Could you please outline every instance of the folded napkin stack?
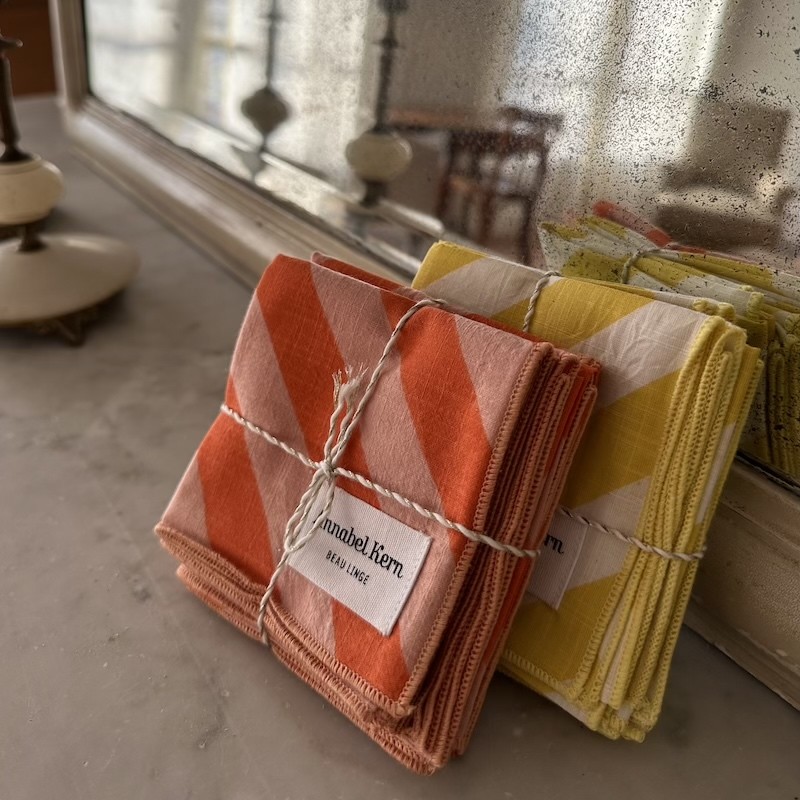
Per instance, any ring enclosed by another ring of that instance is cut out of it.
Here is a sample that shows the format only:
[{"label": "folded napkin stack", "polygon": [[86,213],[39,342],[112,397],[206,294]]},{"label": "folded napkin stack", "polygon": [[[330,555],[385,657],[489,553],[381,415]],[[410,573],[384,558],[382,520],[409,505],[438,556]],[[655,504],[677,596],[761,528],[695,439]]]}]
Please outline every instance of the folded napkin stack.
[{"label": "folded napkin stack", "polygon": [[[750,406],[760,369],[758,350],[747,345],[745,332],[725,319],[729,306],[691,299],[674,295],[676,302],[663,302],[653,287],[635,289],[538,271],[442,242],[429,250],[413,286],[447,303],[530,332],[561,347],[598,359],[604,366],[597,406],[569,475],[561,503],[503,653],[501,668],[558,703],[588,726],[613,738],[641,740],[657,721],[674,649],[710,521]],[[571,264],[584,264],[586,250],[579,251]],[[548,264],[559,271],[564,264]]]},{"label": "folded napkin stack", "polygon": [[156,530],[166,548],[180,560],[179,577],[202,600],[250,636],[264,640],[274,655],[403,764],[421,773],[433,772],[466,746],[512,620],[527,585],[536,553],[549,527],[571,462],[594,402],[599,369],[594,360],[566,352],[495,323],[452,311],[448,306],[336,262],[320,264],[279,256],[266,270],[248,312],[234,353],[224,405],[190,464]]},{"label": "folded napkin stack", "polygon": [[[608,202],[601,202],[595,205],[596,216],[587,217],[570,226],[544,224],[541,230],[541,239],[548,266],[567,276],[580,276],[665,292],[671,295],[693,298],[697,308],[710,301],[719,303],[722,313],[746,331],[749,344],[760,349],[765,371],[740,445],[747,453],[795,478],[800,477],[800,277],[730,256],[676,243],[664,232],[628,211]],[[684,302],[677,299],[663,298],[670,302]]]}]

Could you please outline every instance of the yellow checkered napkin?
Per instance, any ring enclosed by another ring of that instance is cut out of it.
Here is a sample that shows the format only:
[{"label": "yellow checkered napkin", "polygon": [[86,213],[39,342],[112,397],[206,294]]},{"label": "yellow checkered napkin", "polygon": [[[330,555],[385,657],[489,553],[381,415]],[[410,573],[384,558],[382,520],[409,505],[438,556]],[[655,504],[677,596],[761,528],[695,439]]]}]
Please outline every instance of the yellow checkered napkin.
[{"label": "yellow checkered napkin", "polygon": [[[641,740],[658,718],[672,655],[711,517],[755,390],[760,366],[757,350],[747,345],[745,332],[724,319],[728,306],[712,304],[695,311],[694,301],[661,302],[657,293],[574,278],[549,277],[536,302],[530,332],[557,345],[596,358],[604,365],[597,406],[569,475],[561,503],[524,602],[513,625],[502,660],[501,669],[560,704],[588,726],[609,736]],[[454,305],[522,329],[532,292],[544,273],[442,242],[429,250],[413,286]]]}]

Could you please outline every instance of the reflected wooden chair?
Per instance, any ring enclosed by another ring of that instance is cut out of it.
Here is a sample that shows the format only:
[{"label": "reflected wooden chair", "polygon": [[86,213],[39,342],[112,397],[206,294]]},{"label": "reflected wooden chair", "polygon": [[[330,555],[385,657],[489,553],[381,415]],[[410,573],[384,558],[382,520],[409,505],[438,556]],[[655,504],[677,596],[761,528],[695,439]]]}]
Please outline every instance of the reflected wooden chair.
[{"label": "reflected wooden chair", "polygon": [[517,108],[504,108],[492,119],[487,120],[479,127],[450,128],[445,168],[440,181],[437,215],[448,227],[481,245],[489,244],[503,209],[515,204],[519,209],[514,237],[518,259],[527,263],[531,260],[535,243],[535,209],[546,174],[551,134],[560,127],[560,118],[549,115],[539,115]]}]

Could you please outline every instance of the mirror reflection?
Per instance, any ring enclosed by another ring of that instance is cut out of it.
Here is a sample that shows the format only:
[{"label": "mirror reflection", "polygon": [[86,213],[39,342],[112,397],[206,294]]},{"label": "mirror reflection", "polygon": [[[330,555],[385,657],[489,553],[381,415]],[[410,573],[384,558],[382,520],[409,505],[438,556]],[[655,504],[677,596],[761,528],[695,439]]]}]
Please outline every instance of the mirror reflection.
[{"label": "mirror reflection", "polygon": [[[294,0],[85,0],[91,88],[101,100],[138,118],[173,140],[334,230],[359,238],[373,253],[410,265],[440,236],[471,243],[525,263],[552,266],[606,280],[715,300],[745,328],[766,359],[766,375],[743,446],[748,454],[785,478],[800,479],[800,12],[792,0],[516,0],[485,4],[472,0],[345,0],[335,3]],[[576,266],[574,242],[602,256]],[[622,271],[627,254],[645,253]],[[618,260],[611,269],[606,258],[609,249]]]}]

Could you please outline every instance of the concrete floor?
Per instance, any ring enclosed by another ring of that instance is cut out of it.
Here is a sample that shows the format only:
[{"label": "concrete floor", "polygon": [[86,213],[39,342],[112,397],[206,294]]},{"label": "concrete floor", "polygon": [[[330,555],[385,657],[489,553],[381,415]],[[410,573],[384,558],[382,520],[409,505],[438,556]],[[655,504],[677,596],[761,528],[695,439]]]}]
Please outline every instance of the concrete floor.
[{"label": "concrete floor", "polygon": [[229,356],[249,293],[215,265],[68,156],[51,101],[21,102],[19,112],[25,145],[55,160],[65,171],[68,191],[56,225],[119,235],[137,247],[144,263],[140,276],[79,349],[17,333],[1,332],[0,350],[0,798],[9,800],[143,798],[243,799],[248,798],[547,798],[797,799],[800,795],[800,715],[718,652],[686,630],[681,637],[661,723],[643,745],[608,741],[586,730],[553,705],[504,678],[496,677],[469,753],[429,780],[407,773],[272,658],[190,596],[172,575],[176,565],[150,532],[222,398]]}]

